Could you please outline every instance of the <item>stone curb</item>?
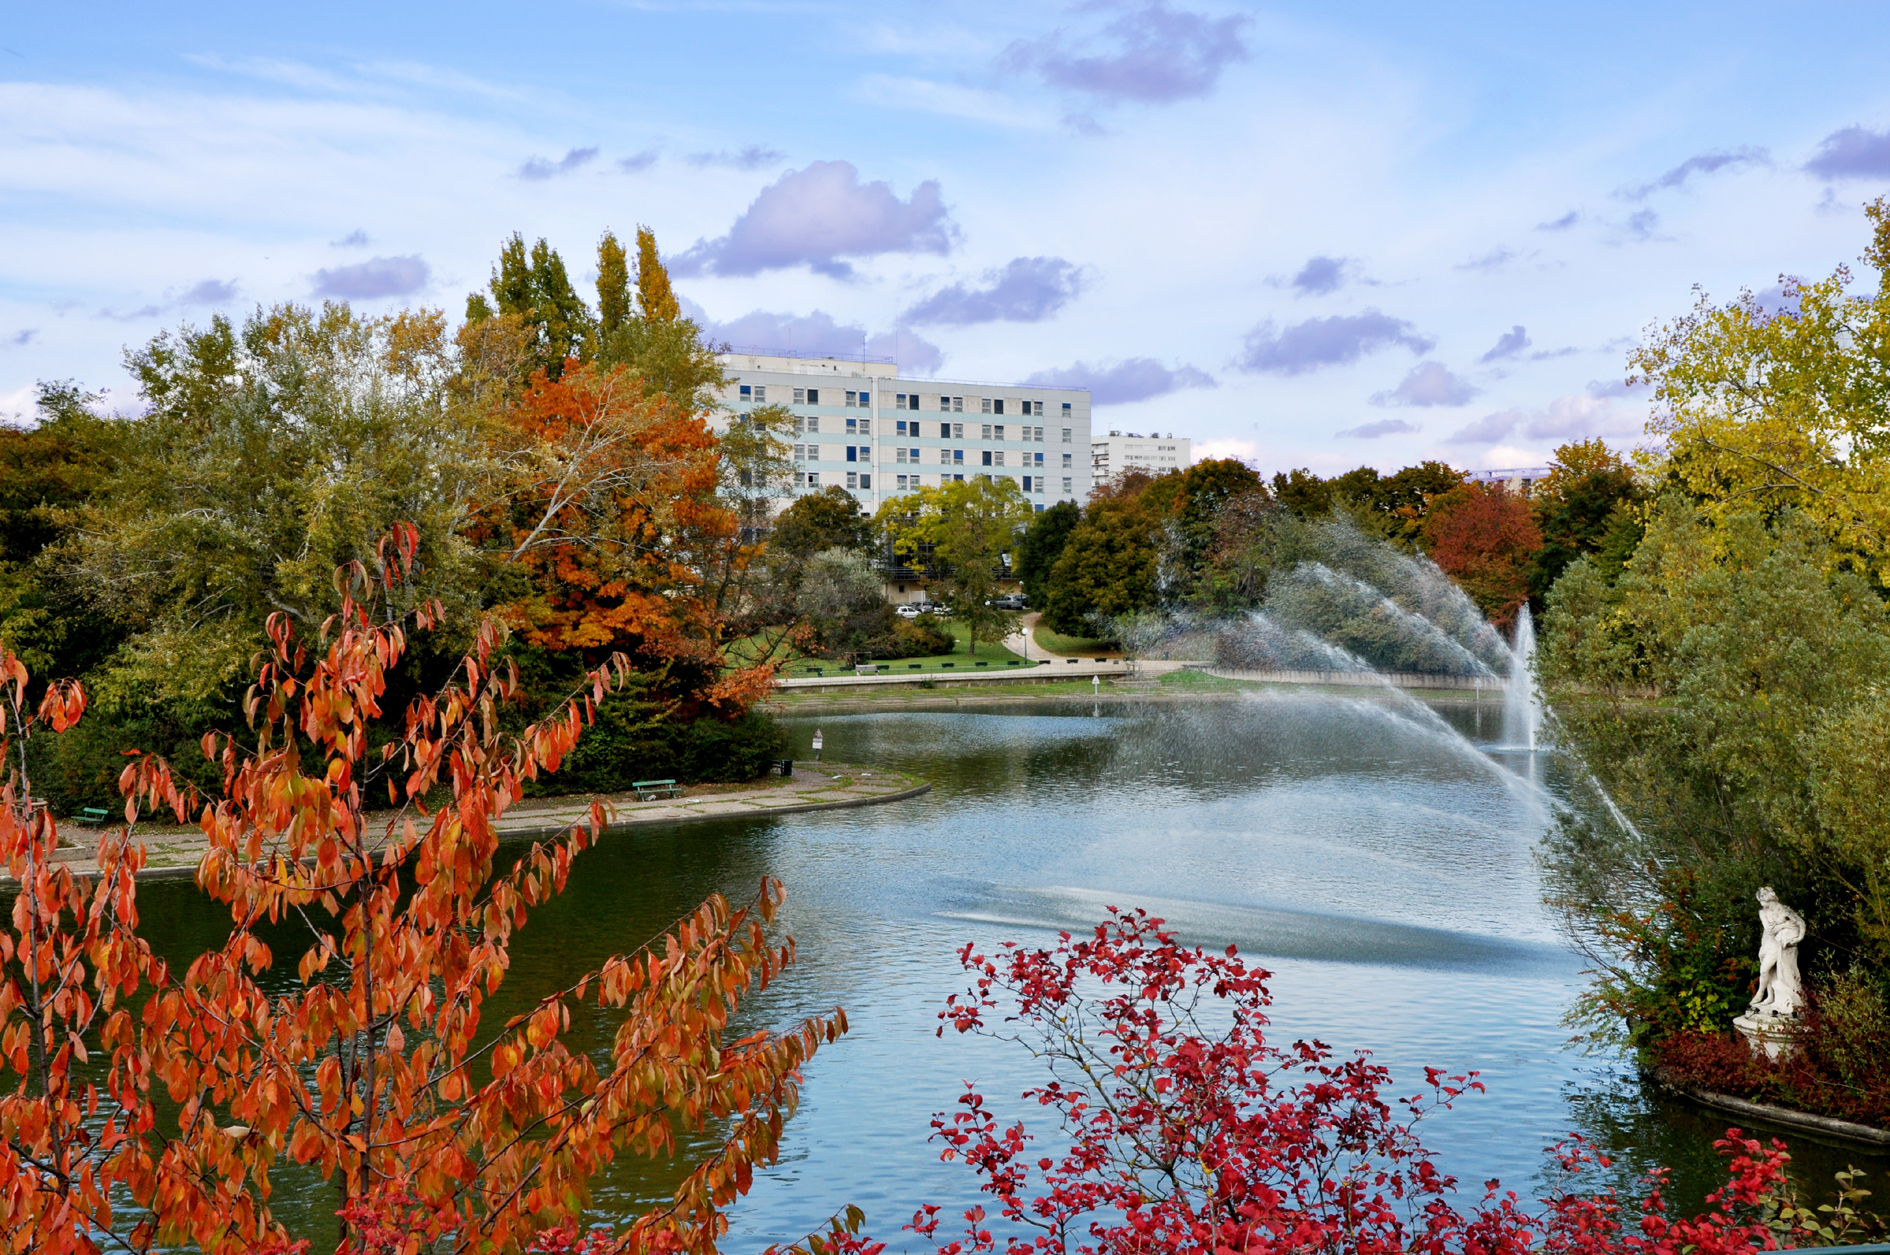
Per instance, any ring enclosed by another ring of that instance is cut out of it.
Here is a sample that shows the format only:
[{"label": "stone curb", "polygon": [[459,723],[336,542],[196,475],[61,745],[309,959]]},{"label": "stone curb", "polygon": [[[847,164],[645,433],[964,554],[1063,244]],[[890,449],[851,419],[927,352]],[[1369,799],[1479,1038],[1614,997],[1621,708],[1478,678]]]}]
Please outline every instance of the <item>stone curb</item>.
[{"label": "stone curb", "polygon": [[[715,820],[739,820],[767,815],[788,814],[861,807],[909,799],[929,792],[933,786],[928,780],[904,789],[888,793],[756,808],[749,812],[701,812],[656,816],[628,816],[609,823],[603,832],[606,836],[635,828],[694,823]],[[568,831],[582,816],[569,822],[500,829],[499,836],[500,846],[555,837]],[[194,880],[198,863],[145,868],[135,876],[139,883],[175,880]],[[0,868],[0,889],[16,883]],[[79,869],[82,875],[95,875],[95,869]]]},{"label": "stone curb", "polygon": [[1656,1068],[1642,1073],[1667,1092],[1706,1107],[1770,1123],[1818,1132],[1830,1137],[1875,1147],[1890,1147],[1890,1131],[1834,1118],[1756,1102],[1716,1092],[1691,1088],[1674,1080],[1665,1068]]}]

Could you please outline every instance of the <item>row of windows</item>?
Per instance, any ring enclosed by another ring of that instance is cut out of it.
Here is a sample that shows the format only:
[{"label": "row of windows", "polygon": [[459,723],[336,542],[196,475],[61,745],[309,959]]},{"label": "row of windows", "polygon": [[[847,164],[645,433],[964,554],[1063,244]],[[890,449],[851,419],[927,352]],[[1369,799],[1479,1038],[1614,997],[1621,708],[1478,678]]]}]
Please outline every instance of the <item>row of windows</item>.
[{"label": "row of windows", "polygon": [[[739,385],[738,394],[741,404],[767,405],[767,385]],[[1009,413],[1021,416],[1040,416],[1044,414],[1044,403],[1039,401],[1011,399]],[[793,405],[821,405],[819,388],[797,387],[790,390]],[[871,408],[871,395],[869,390],[845,390],[842,405],[851,408]],[[919,411],[921,394],[898,393],[892,395],[892,409]],[[1003,398],[978,398],[980,414],[1003,415],[1007,413],[1007,400]],[[937,409],[941,412],[963,413],[965,399],[961,396],[939,396]],[[1064,401],[1061,405],[1061,415],[1067,419],[1072,413],[1072,404]],[[783,390],[777,384],[777,396]]]},{"label": "row of windows", "polygon": [[[1006,440],[1043,442],[1045,438],[1043,426],[1021,426],[1009,428],[1004,424],[975,424],[979,434],[977,439],[1000,441]],[[915,420],[894,420],[895,436],[923,437],[933,425]],[[941,422],[936,424],[937,436],[943,439],[965,439],[967,424],[958,422]],[[1072,443],[1072,428],[1061,428],[1061,443]]]},{"label": "row of windows", "polygon": [[[964,474],[942,474],[930,485],[923,482],[933,477],[916,474],[900,474],[893,477],[893,491],[913,491],[925,486],[937,487],[949,482],[964,482]],[[1020,478],[1020,488],[1025,494],[1040,495],[1049,492],[1050,478],[1039,475],[1025,475]],[[844,486],[851,490],[872,491],[872,473],[855,471],[845,473]],[[821,471],[808,471],[797,474],[796,480],[799,486],[811,489],[822,488]],[[1062,480],[1062,494],[1069,494],[1073,491],[1071,478],[1065,476]],[[837,484],[841,482],[837,472],[830,482]]]},{"label": "row of windows", "polygon": [[[1007,465],[1037,469],[1045,467],[1045,455],[1041,453],[1014,453],[1015,461],[1007,462],[1006,450],[982,450],[974,463],[989,467],[1003,467]],[[836,445],[831,460],[853,462],[873,462],[874,446]],[[796,444],[791,446],[792,460],[796,462],[817,462],[823,460],[820,444]],[[939,448],[935,460],[938,465],[962,466],[967,464],[966,449]],[[897,447],[892,450],[894,463],[916,465],[922,462],[922,449],[915,447]],[[1072,469],[1072,455],[1064,454],[1062,458],[1063,469]]]}]

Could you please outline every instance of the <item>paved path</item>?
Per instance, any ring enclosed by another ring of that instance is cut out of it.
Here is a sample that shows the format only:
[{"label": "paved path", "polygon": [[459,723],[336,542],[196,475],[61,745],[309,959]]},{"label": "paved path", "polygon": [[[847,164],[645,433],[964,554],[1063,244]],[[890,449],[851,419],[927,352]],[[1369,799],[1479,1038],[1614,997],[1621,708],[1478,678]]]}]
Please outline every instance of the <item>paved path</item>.
[{"label": "paved path", "polygon": [[[692,785],[681,798],[639,802],[631,795],[608,795],[609,833],[646,826],[862,806],[899,800],[925,793],[932,785],[918,777],[882,768],[849,764],[796,761],[792,778],[772,777],[746,785]],[[528,798],[511,808],[497,823],[503,841],[541,840],[557,836],[588,815],[590,798]],[[206,844],[199,830],[171,825],[140,825],[138,832],[147,846],[148,864],[139,879],[193,878]],[[91,869],[100,830],[62,821],[58,827],[63,840],[75,843],[59,853],[60,860]],[[384,823],[390,813],[370,817],[370,825],[379,817]],[[10,879],[0,872],[0,885]]]}]

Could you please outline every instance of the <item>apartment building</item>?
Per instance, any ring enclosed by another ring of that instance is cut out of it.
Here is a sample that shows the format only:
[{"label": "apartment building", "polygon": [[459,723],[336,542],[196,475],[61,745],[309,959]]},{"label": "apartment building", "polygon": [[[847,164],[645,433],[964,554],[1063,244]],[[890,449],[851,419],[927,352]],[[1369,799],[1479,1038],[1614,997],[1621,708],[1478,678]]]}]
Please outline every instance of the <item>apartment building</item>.
[{"label": "apartment building", "polygon": [[1466,481],[1491,485],[1501,485],[1510,491],[1525,496],[1530,496],[1535,484],[1549,475],[1552,468],[1545,467],[1505,468],[1469,472]]},{"label": "apartment building", "polygon": [[719,358],[730,380],[720,399],[719,427],[761,405],[784,405],[794,417],[793,450],[796,495],[838,485],[853,493],[870,513],[885,499],[975,475],[1011,478],[1039,511],[1058,501],[1084,502],[1091,488],[1091,458],[1081,455],[1090,445],[1090,396],[1086,390],[902,378],[891,359],[814,358],[730,352]]},{"label": "apartment building", "polygon": [[1106,436],[1091,439],[1091,477],[1095,484],[1104,484],[1123,472],[1137,470],[1154,474],[1187,468],[1192,462],[1190,438],[1177,438],[1171,433],[1165,436],[1111,430]]}]

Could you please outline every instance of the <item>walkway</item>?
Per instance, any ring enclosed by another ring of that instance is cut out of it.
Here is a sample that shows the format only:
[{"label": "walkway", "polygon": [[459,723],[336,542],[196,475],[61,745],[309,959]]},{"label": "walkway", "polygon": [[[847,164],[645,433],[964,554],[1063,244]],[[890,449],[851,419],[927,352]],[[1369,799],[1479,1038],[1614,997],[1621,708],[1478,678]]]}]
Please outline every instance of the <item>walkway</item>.
[{"label": "walkway", "polygon": [[[626,794],[605,796],[610,834],[638,827],[853,807],[895,801],[925,793],[932,785],[919,777],[882,768],[829,762],[796,761],[792,778],[770,777],[743,785],[701,785],[687,787],[682,798],[641,802]],[[503,842],[543,840],[558,836],[588,816],[590,797],[529,798],[510,808],[497,824]],[[192,879],[207,843],[197,828],[141,823],[137,832],[146,844],[148,863],[138,879]],[[95,864],[97,842],[102,830],[61,820],[59,829],[62,840],[74,843],[59,851],[59,860],[91,869]],[[370,814],[370,827],[391,817],[391,812]],[[0,885],[12,879],[0,871]]]}]

